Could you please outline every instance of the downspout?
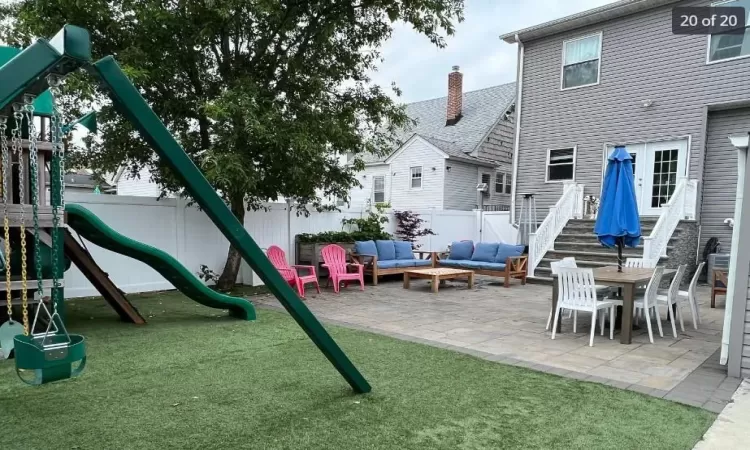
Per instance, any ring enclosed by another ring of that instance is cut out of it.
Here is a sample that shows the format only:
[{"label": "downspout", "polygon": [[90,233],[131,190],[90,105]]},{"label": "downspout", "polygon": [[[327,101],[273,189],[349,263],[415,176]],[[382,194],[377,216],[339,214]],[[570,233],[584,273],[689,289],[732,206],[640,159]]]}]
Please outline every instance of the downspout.
[{"label": "downspout", "polygon": [[735,222],[733,229],[730,256],[730,268],[728,276],[724,322],[722,337],[720,363],[727,364],[727,375],[734,377],[741,377],[741,368],[746,310],[746,300],[748,289],[748,269],[750,265],[750,241],[740,238],[750,233],[750,217],[746,217],[750,212],[750,197],[745,192],[750,186],[747,182],[746,177],[749,173],[748,168],[748,147],[738,148],[738,175],[734,218]]},{"label": "downspout", "polygon": [[512,188],[511,197],[511,224],[515,224],[516,214],[517,180],[520,140],[521,124],[522,110],[522,94],[523,82],[524,60],[524,45],[517,33],[514,40],[518,43],[518,57],[517,80],[516,117],[516,126],[514,143]]}]

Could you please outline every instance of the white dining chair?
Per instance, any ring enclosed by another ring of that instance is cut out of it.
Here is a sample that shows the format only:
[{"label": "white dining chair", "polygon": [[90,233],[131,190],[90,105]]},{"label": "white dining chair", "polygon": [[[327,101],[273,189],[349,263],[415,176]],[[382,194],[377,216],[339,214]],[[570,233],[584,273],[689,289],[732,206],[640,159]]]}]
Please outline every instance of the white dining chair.
[{"label": "white dining chair", "polygon": [[[571,257],[561,259],[560,261],[554,261],[550,263],[551,273],[558,276],[560,267],[570,267],[575,268],[576,266],[575,259]],[[549,330],[554,312],[551,307],[550,310],[545,330]],[[574,333],[577,325],[577,314],[574,320]],[[574,313],[571,309],[570,313]],[[569,313],[568,318],[571,318]]]},{"label": "white dining chair", "polygon": [[651,312],[655,315],[656,320],[660,336],[663,337],[663,331],[657,302],[658,288],[662,278],[664,269],[663,267],[656,267],[652,276],[648,284],[644,295],[640,298],[635,300],[634,305],[634,310],[636,317],[639,309],[643,311],[647,324],[650,342],[654,344],[651,320]]},{"label": "white dining chair", "polygon": [[[677,334],[675,322],[675,310],[679,319],[681,331],[684,332],[684,325],[678,298],[679,289],[687,267],[687,265],[680,265],[670,284],[670,286],[666,294],[661,294],[657,293],[656,299],[657,301],[657,305],[667,305],[668,315],[671,322],[674,337],[677,338]],[[672,307],[676,304],[676,308]]]},{"label": "white dining chair", "polygon": [[[611,317],[615,317],[615,304],[609,301],[598,301],[594,280],[593,269],[587,268],[580,268],[560,267],[557,281],[559,286],[557,306],[552,324],[552,332],[551,339],[555,339],[557,325],[561,319],[560,314],[563,309],[588,312],[592,314],[590,338],[590,347],[593,343],[597,316],[600,309],[610,310]],[[610,320],[610,339],[614,339],[614,320]]]},{"label": "white dining chair", "polygon": [[687,291],[679,290],[677,296],[677,301],[688,304],[690,308],[693,320],[694,329],[698,330],[698,324],[701,322],[696,292],[698,280],[705,264],[705,262],[701,262],[697,268],[693,276]]},{"label": "white dining chair", "polygon": [[624,267],[629,268],[655,268],[659,260],[654,259],[642,258],[627,258]]}]

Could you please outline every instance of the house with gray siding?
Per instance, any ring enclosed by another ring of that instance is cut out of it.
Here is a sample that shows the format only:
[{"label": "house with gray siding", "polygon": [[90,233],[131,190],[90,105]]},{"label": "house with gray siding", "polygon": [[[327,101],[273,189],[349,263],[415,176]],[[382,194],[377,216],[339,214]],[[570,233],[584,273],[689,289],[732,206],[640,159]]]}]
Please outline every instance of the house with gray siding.
[{"label": "house with gray siding", "polygon": [[[367,209],[371,204],[387,202],[395,209],[420,209],[471,210],[479,208],[491,210],[509,210],[511,202],[512,171],[515,125],[515,82],[463,93],[463,76],[456,65],[448,77],[448,96],[414,103],[406,105],[406,113],[416,124],[400,132],[398,137],[401,144],[387,155],[382,157],[370,156],[365,158],[365,169],[356,175],[361,186],[351,190],[349,201],[352,208]],[[483,191],[478,190],[479,185],[486,185]]]},{"label": "house with gray siding", "polygon": [[[737,181],[737,153],[728,136],[750,131],[750,0],[623,0],[558,20],[503,34],[500,39],[517,46],[519,59],[513,196],[516,221],[522,194],[533,194],[544,222],[540,231],[530,236],[530,270],[544,275],[549,262],[569,251],[593,266],[611,264],[595,241],[584,241],[582,232],[591,233],[593,225],[586,213],[586,197],[599,197],[606,160],[615,146],[624,146],[634,159],[634,178],[644,234],[643,246],[630,250],[632,256],[656,256],[668,267],[681,263],[695,264],[708,238],[718,237],[723,253],[733,248],[733,222]],[[749,20],[737,34],[679,35],[672,33],[672,9],[687,6],[720,6],[745,7]],[[546,214],[548,207],[554,207],[555,214]]]},{"label": "house with gray siding", "polygon": [[[705,0],[625,0],[558,20],[502,35],[503,40],[518,47],[519,52],[516,150],[514,170],[514,214],[519,210],[521,193],[534,193],[538,210],[545,211],[559,201],[566,183],[575,183],[586,196],[599,196],[607,156],[615,146],[625,146],[634,158],[634,173],[641,216],[659,218],[682,179],[697,183],[694,198],[689,198],[700,240],[695,242],[696,252],[710,237],[718,237],[725,251],[731,247],[732,192],[736,182],[736,163],[728,136],[750,120],[750,31],[731,35],[675,35],[672,31],[672,8],[679,6],[711,6],[713,2]],[[750,7],[750,0],[731,0],[721,5]]]}]

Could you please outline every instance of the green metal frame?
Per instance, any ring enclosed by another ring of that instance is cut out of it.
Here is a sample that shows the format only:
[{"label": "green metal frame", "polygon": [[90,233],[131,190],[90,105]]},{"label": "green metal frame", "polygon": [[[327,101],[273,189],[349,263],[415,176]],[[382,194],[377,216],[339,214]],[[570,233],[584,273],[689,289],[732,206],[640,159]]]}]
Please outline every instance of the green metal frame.
[{"label": "green metal frame", "polygon": [[[117,109],[129,119],[139,131],[141,135],[180,179],[190,194],[234,247],[238,249],[243,258],[261,278],[294,319],[357,393],[371,392],[371,387],[361,374],[316,318],[284,280],[202,174],[145,101],[112,57],[107,57],[90,66],[91,50],[88,31],[67,24],[51,41],[40,40],[26,49],[0,68],[0,115],[24,93],[39,93],[47,90],[46,75],[52,73],[63,75],[84,66],[101,81]],[[53,378],[64,377],[64,374],[55,374]],[[63,318],[62,305],[57,305]],[[57,203],[52,192],[52,204]]]},{"label": "green metal frame", "polygon": [[192,197],[240,254],[312,340],[357,393],[371,392],[371,387],[361,374],[316,318],[276,270],[263,252],[213,188],[149,106],[112,57],[102,58],[88,69],[101,82],[119,112],[127,117],[139,131],[141,135],[154,149],[163,161],[173,170]]}]

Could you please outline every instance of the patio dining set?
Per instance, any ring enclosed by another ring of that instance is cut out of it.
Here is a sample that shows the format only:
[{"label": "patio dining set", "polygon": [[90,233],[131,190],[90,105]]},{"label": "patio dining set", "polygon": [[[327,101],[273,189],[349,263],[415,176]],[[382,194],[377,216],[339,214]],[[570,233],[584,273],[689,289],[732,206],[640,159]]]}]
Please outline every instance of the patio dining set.
[{"label": "patio dining set", "polygon": [[[621,330],[620,343],[631,344],[634,320],[645,320],[650,343],[654,344],[654,331],[651,323],[654,319],[660,337],[664,337],[661,318],[661,307],[666,307],[666,313],[671,325],[673,337],[678,338],[676,321],[679,321],[680,331],[685,332],[682,306],[688,307],[692,318],[693,327],[697,330],[700,322],[699,310],[696,297],[696,288],[704,263],[698,266],[686,291],[680,289],[688,265],[681,265],[675,270],[657,266],[657,261],[638,258],[628,258],[623,268],[605,267],[594,269],[577,267],[574,257],[552,263],[553,284],[552,303],[546,329],[552,329],[551,340],[561,331],[561,322],[564,315],[573,320],[573,331],[576,332],[578,312],[591,313],[591,328],[589,345],[593,346],[595,330],[598,321],[601,336],[605,331],[605,319],[609,319],[610,340],[614,338],[614,328],[619,321]],[[671,278],[668,289],[660,290],[661,281]]]}]

